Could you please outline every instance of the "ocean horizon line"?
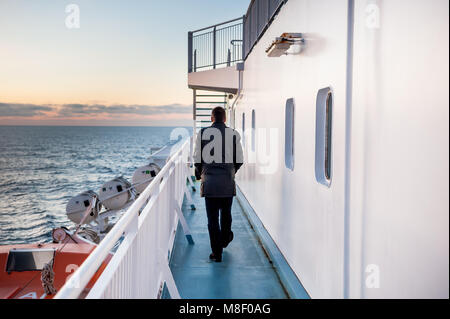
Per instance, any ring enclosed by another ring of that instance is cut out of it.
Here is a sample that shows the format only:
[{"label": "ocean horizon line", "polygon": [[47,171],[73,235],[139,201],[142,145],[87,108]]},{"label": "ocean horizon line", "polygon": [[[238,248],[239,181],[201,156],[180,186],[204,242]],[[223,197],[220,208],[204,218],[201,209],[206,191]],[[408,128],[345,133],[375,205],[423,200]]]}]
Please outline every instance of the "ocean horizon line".
[{"label": "ocean horizon line", "polygon": [[22,125],[4,124],[0,124],[0,127],[159,127],[164,128],[181,127],[185,128],[186,127],[191,127],[188,125]]}]

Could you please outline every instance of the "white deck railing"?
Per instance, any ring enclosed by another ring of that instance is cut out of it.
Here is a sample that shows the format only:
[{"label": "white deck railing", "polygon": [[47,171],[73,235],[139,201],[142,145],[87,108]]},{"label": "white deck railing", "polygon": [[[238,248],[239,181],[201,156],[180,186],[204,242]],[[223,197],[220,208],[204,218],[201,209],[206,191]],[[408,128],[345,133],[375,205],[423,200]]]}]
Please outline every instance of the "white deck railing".
[{"label": "white deck railing", "polygon": [[165,282],[172,298],[180,298],[178,291],[169,268],[168,257],[173,245],[176,230],[179,219],[190,244],[193,242],[181,211],[182,200],[187,189],[186,181],[190,176],[187,164],[190,154],[190,139],[176,145],[170,159],[160,172],[78,269],[74,273],[57,294],[56,299],[78,298],[119,239],[123,236],[123,240],[118,249],[93,287],[88,293],[87,298],[158,298]]}]

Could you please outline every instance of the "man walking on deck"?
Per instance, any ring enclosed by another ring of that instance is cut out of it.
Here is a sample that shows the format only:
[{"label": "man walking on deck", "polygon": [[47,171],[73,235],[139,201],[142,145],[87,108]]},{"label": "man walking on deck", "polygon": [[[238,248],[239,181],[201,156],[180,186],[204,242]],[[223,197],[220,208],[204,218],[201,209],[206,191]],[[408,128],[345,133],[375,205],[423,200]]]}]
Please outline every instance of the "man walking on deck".
[{"label": "man walking on deck", "polygon": [[201,196],[205,197],[205,201],[208,220],[208,228],[212,252],[209,258],[217,262],[222,262],[222,251],[233,239],[233,233],[231,230],[232,219],[231,210],[233,198],[236,194],[235,177],[236,173],[243,163],[243,153],[239,133],[233,129],[225,126],[226,116],[225,108],[217,107],[212,110],[211,119],[213,123],[210,127],[204,128],[198,132],[197,137],[194,156],[195,164],[195,173],[197,180],[201,179]]}]

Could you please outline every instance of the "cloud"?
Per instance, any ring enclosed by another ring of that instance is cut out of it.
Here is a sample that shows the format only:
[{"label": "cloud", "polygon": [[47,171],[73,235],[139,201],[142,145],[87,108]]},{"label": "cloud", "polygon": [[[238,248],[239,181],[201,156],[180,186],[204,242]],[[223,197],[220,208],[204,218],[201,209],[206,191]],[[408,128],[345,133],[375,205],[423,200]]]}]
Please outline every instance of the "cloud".
[{"label": "cloud", "polygon": [[188,114],[192,112],[191,106],[176,104],[162,105],[158,106],[144,105],[125,105],[119,104],[115,105],[93,104],[67,104],[57,105],[49,104],[45,105],[10,103],[0,103],[0,117],[32,117],[45,115],[53,117],[71,118],[105,116],[116,117],[129,115],[140,116],[165,115],[170,114]]},{"label": "cloud", "polygon": [[50,112],[54,109],[52,107],[44,105],[27,104],[11,103],[0,103],[0,117],[31,117],[45,114],[45,112]]},{"label": "cloud", "polygon": [[65,117],[79,116],[86,115],[92,116],[97,115],[148,115],[171,114],[182,114],[191,113],[192,111],[191,107],[179,104],[175,104],[159,106],[141,105],[108,105],[96,104],[92,105],[84,104],[65,104],[58,110],[58,114]]}]

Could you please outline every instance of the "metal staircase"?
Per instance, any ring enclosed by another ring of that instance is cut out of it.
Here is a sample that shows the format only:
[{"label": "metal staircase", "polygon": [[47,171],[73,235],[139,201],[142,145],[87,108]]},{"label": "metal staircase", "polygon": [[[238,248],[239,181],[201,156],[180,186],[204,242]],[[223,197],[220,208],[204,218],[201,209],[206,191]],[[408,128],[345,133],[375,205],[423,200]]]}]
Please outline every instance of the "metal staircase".
[{"label": "metal staircase", "polygon": [[208,127],[212,124],[210,118],[212,109],[218,106],[220,106],[227,109],[228,99],[228,95],[225,93],[205,91],[195,90],[194,88],[193,93],[193,114],[195,126],[195,132],[204,127]]}]

